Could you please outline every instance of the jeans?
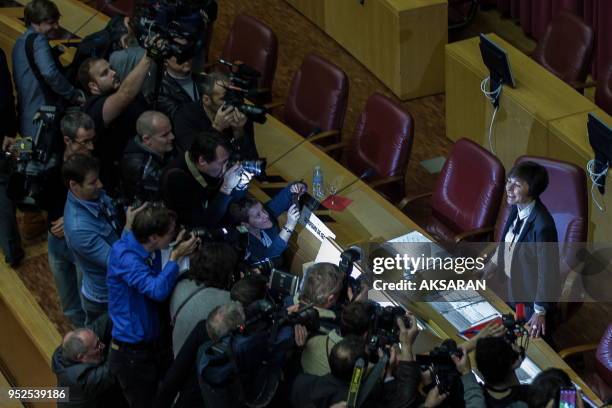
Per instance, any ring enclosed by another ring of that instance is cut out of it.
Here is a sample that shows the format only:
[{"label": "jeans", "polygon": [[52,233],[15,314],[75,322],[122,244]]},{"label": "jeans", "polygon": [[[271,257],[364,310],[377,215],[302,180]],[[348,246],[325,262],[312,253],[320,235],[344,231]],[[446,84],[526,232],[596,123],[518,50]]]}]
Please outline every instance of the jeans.
[{"label": "jeans", "polygon": [[150,408],[153,404],[154,399],[158,388],[158,381],[162,374],[159,364],[158,354],[155,348],[140,349],[128,347],[118,346],[112,342],[109,357],[110,369],[112,374],[116,377],[131,408]]},{"label": "jeans", "polygon": [[85,325],[89,326],[99,317],[103,315],[108,312],[108,303],[101,303],[93,301],[82,295],[81,296],[82,300],[83,308],[85,312]]},{"label": "jeans", "polygon": [[11,264],[21,257],[23,252],[21,246],[21,242],[15,214],[15,205],[7,196],[8,175],[6,167],[9,164],[2,158],[0,158],[0,246],[5,256],[5,260],[7,264]]},{"label": "jeans", "polygon": [[53,274],[60,301],[64,315],[70,320],[75,327],[83,327],[85,320],[85,313],[83,309],[80,292],[82,273],[76,266],[73,254],[67,246],[65,239],[58,238],[49,232],[48,235],[48,257],[49,265]]}]

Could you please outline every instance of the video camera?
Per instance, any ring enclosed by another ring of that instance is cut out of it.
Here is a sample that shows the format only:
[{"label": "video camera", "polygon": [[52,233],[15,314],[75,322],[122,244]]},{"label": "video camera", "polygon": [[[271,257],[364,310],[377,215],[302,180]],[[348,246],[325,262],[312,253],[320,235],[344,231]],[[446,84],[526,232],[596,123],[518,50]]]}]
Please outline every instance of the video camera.
[{"label": "video camera", "polygon": [[[203,35],[208,24],[207,19],[203,17],[201,12],[202,6],[199,1],[157,0],[155,1],[145,1],[138,5],[130,22],[133,28],[139,44],[153,54],[158,55],[160,60],[175,56],[179,65],[194,57],[197,49],[203,44]],[[160,48],[151,41],[154,36],[163,42],[164,46]]]},{"label": "video camera", "polygon": [[529,342],[529,332],[524,328],[524,319],[515,319],[514,314],[508,313],[510,314],[503,314],[501,318],[502,320],[502,324],[506,330],[503,338],[510,344],[516,344],[519,348],[521,358],[524,358]]},{"label": "video camera", "polygon": [[35,136],[18,138],[11,151],[4,153],[11,164],[12,168],[7,191],[8,196],[12,199],[22,208],[35,208],[39,206],[44,183],[44,173],[49,169],[59,164],[53,153],[59,133],[60,110],[57,106],[42,105],[36,113],[33,120],[37,127]]},{"label": "video camera", "polygon": [[359,294],[361,290],[361,285],[365,280],[366,278],[365,274],[361,274],[358,278],[351,276],[353,269],[354,263],[361,260],[361,249],[357,247],[350,247],[342,252],[340,261],[338,266],[344,277],[343,289],[342,290],[338,302],[340,304],[345,304],[349,303],[348,294],[348,288],[350,287],[352,292],[353,298]]},{"label": "video camera", "polygon": [[267,109],[263,106],[259,105],[246,103],[245,98],[250,97],[256,97],[258,93],[256,87],[256,79],[261,75],[258,71],[246,64],[233,64],[221,58],[220,63],[230,68],[230,85],[225,86],[226,92],[223,99],[226,105],[232,106],[237,109],[254,122],[263,124],[266,120]]}]

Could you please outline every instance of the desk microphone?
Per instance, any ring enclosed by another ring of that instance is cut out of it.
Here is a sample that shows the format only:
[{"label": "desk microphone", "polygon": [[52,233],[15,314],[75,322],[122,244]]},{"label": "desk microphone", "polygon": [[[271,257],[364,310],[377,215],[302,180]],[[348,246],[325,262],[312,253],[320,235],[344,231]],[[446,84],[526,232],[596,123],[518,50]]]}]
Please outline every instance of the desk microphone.
[{"label": "desk microphone", "polygon": [[309,140],[305,138],[304,139],[294,146],[290,148],[287,152],[283,153],[282,155],[272,162],[267,164],[267,166],[268,168],[279,161],[285,157],[290,153]]},{"label": "desk microphone", "polygon": [[370,177],[376,174],[377,173],[375,169],[370,167],[370,168],[366,169],[358,178],[350,183],[346,186],[341,189],[334,195],[339,196],[341,192],[345,191],[350,187],[359,181]]}]

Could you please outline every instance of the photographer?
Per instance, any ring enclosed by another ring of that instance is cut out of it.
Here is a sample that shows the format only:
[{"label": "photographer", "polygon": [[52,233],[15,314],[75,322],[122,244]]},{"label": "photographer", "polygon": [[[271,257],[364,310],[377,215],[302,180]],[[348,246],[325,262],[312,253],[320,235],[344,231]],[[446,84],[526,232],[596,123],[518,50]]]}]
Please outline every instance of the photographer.
[{"label": "photographer", "polygon": [[58,403],[58,407],[83,408],[103,408],[111,406],[118,408],[127,406],[126,402],[115,378],[110,371],[107,357],[111,338],[111,324],[107,316],[103,316],[94,322],[90,328],[81,328],[67,333],[64,337],[62,343],[54,352],[51,363],[53,371],[57,378],[57,387],[69,387],[69,403]]},{"label": "photographer", "polygon": [[189,270],[183,274],[173,291],[170,302],[170,313],[173,324],[173,342],[174,356],[178,354],[185,340],[199,321],[205,318],[217,306],[229,302],[231,282],[238,263],[238,256],[232,245],[222,242],[205,242],[197,252],[191,257]]},{"label": "photographer", "polygon": [[94,153],[102,160],[101,178],[113,191],[117,190],[120,177],[118,163],[130,137],[137,133],[135,125],[139,116],[147,109],[147,105],[140,93],[145,78],[152,62],[148,55],[144,55],[136,66],[127,76],[123,82],[105,59],[98,58],[90,58],[84,61],[79,69],[78,77],[82,87],[88,91],[90,95],[83,107],[83,111],[89,114],[95,122],[97,139]]},{"label": "photographer", "polygon": [[335,329],[324,335],[317,335],[309,339],[302,354],[301,365],[304,373],[320,376],[326,375],[330,372],[329,361],[329,355],[332,347],[346,337],[352,335],[365,339],[367,338],[371,317],[371,306],[366,302],[352,302],[345,306],[341,312],[340,325],[339,329]]},{"label": "photographer", "polygon": [[64,209],[68,192],[67,188],[62,179],[62,163],[66,162],[73,155],[78,154],[90,156],[92,151],[95,138],[95,131],[92,119],[81,111],[65,115],[60,124],[64,145],[64,150],[60,163],[47,171],[44,176],[45,181],[41,196],[40,207],[47,211],[48,229],[48,255],[49,265],[53,275],[64,314],[76,328],[84,326],[85,316],[81,303],[80,286],[82,277],[72,252],[69,248],[64,236]]},{"label": "photographer", "polygon": [[158,314],[159,303],[165,300],[170,294],[178,276],[178,259],[193,253],[199,243],[199,239],[195,236],[183,241],[184,229],[177,237],[178,244],[172,249],[168,262],[162,267],[160,250],[168,248],[175,237],[176,214],[164,208],[156,207],[140,208],[134,219],[132,230],[127,232],[112,246],[108,263],[108,291],[109,315],[113,323],[110,363],[111,370],[118,380],[131,407],[151,407],[158,382],[167,367],[163,357],[167,355],[161,346],[160,320]]},{"label": "photographer", "polygon": [[[86,324],[93,322],[97,318],[108,311],[108,292],[106,279],[108,258],[112,244],[120,238],[122,232],[120,219],[111,200],[106,194],[98,177],[99,167],[97,159],[88,155],[74,154],[65,161],[62,168],[62,177],[68,191],[64,213],[63,231],[68,247],[73,253],[77,267],[81,270],[83,275],[81,291],[83,306],[86,316]],[[125,229],[130,230],[135,210],[128,208],[126,215]]]},{"label": "photographer", "polygon": [[[298,206],[292,203],[293,195],[300,196],[308,189],[304,183],[293,183],[286,187],[265,205],[265,210],[261,202],[253,198],[246,197],[230,205],[230,215],[235,222],[241,223],[249,232],[247,249],[245,260],[249,265],[266,259],[280,257],[286,249],[289,240],[297,224],[300,214]],[[287,210],[287,222],[281,229],[279,227],[277,218]]]},{"label": "photographer", "polygon": [[136,123],[137,135],[128,143],[121,160],[122,186],[124,195],[131,203],[136,199],[143,201],[158,201],[162,198],[159,192],[163,168],[169,163],[173,154],[173,145],[174,137],[169,119],[163,113],[154,111],[146,111],[139,116]]},{"label": "photographer", "polygon": [[[363,386],[369,379],[362,381],[359,393],[366,392],[366,395],[358,394],[359,399],[365,398],[364,407],[404,407],[415,406],[421,402],[419,395],[418,388],[421,381],[421,373],[413,353],[413,345],[419,331],[415,317],[410,314],[410,327],[406,327],[401,319],[396,319],[400,332],[399,338],[400,348],[394,347],[390,350],[390,357],[384,382],[382,377],[370,390]],[[369,361],[365,349],[365,341],[362,337],[351,335],[346,337],[332,347],[329,357],[330,374],[319,376],[308,374],[302,374],[296,380],[293,387],[291,400],[294,407],[328,407],[333,404],[347,399],[350,384],[356,362],[360,358]],[[432,390],[425,401],[424,407],[432,408],[438,405],[444,398]]]},{"label": "photographer", "polygon": [[227,89],[230,85],[229,78],[224,74],[217,72],[213,72],[197,83],[201,97],[199,101],[186,104],[176,112],[174,121],[177,140],[176,144],[179,151],[188,149],[192,142],[195,135],[203,131],[215,130],[223,134],[226,140],[242,160],[255,159],[259,157],[254,140],[253,122],[241,111],[225,102]]},{"label": "photographer", "polygon": [[24,10],[24,21],[28,29],[15,42],[12,53],[13,73],[18,99],[20,134],[25,137],[34,137],[36,133],[36,126],[33,122],[34,115],[42,105],[50,105],[59,106],[68,102],[81,105],[84,101],[83,93],[74,87],[63,75],[61,65],[50,46],[48,38],[59,26],[60,13],[55,3],[49,0],[34,0],[27,4]]},{"label": "photographer", "polygon": [[9,266],[14,267],[18,265],[25,255],[21,245],[21,241],[15,213],[16,208],[12,200],[8,198],[7,193],[10,172],[9,163],[5,156],[5,152],[9,151],[11,146],[14,144],[17,131],[17,120],[15,108],[15,101],[13,90],[12,80],[4,52],[0,48],[0,146],[2,147],[0,151],[0,247],[4,253],[5,261]]},{"label": "photographer", "polygon": [[175,127],[181,127],[176,121],[175,116],[176,112],[186,104],[200,101],[200,95],[196,81],[196,76],[192,71],[193,58],[190,58],[180,64],[175,55],[165,59],[165,70],[161,82],[157,104],[157,108],[168,116],[173,122]]},{"label": "photographer", "polygon": [[520,352],[515,349],[515,345],[508,342],[507,339],[499,337],[486,337],[478,340],[476,344],[476,360],[477,366],[485,382],[484,389],[485,400],[487,407],[496,408],[506,407],[510,404],[517,404],[522,401],[526,403],[528,386],[518,385],[515,374],[515,370],[519,367],[522,362],[523,358]]},{"label": "photographer", "polygon": [[226,213],[228,207],[232,200],[236,200],[246,195],[246,184],[240,184],[242,176],[246,177],[246,183],[250,180],[250,176],[244,173],[238,163],[227,169],[231,149],[219,134],[215,132],[198,134],[189,150],[172,161],[165,171],[162,177],[162,194],[167,205],[178,214],[178,220],[180,224],[190,226],[203,226],[209,228],[214,228],[219,224]]}]

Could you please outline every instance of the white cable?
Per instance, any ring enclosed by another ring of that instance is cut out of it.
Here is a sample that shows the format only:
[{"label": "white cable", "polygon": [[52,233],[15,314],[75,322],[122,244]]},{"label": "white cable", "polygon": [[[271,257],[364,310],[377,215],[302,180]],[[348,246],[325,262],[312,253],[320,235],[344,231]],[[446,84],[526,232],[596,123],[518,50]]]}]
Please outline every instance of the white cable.
[{"label": "white cable", "polygon": [[606,164],[605,168],[601,172],[597,173],[595,171],[597,160],[592,158],[587,164],[587,171],[591,180],[592,184],[591,189],[591,195],[593,201],[601,212],[606,212],[605,203],[603,207],[598,202],[595,197],[595,187],[600,187],[604,186],[598,182],[598,178],[606,175],[609,168],[609,164]]},{"label": "white cable", "polygon": [[[485,96],[491,103],[495,105],[495,101],[499,98],[502,88],[502,84],[499,85],[496,90],[492,91],[487,91],[487,87],[490,81],[490,76],[484,79],[481,83],[481,90]],[[491,120],[488,135],[489,146],[491,153],[495,155],[492,143],[492,130],[496,115],[499,109],[499,105],[498,103],[494,110]]]}]

